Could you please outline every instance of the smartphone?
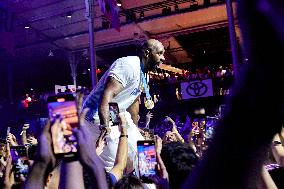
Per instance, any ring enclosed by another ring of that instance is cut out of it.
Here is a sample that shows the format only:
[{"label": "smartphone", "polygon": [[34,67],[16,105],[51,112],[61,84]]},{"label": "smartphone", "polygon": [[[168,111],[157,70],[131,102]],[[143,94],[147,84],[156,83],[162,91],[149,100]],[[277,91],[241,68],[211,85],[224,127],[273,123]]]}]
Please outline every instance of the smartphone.
[{"label": "smartphone", "polygon": [[62,155],[65,157],[70,157],[74,156],[77,152],[77,144],[78,146],[77,140],[72,130],[79,127],[79,118],[78,114],[77,103],[75,94],[69,93],[61,94],[53,96],[49,96],[47,99],[48,112],[50,120],[60,119],[62,124],[56,125],[54,124],[51,129],[52,142],[55,155]]},{"label": "smartphone", "polygon": [[137,141],[138,162],[139,172],[139,176],[145,184],[148,180],[147,177],[156,175],[157,174],[156,169],[157,161],[156,157],[155,142],[154,140],[144,140],[140,141]]},{"label": "smartphone", "polygon": [[119,125],[120,121],[119,114],[119,109],[118,104],[114,102],[110,102],[109,105],[109,111],[110,119],[112,123],[112,127],[113,126]]},{"label": "smartphone", "polygon": [[8,136],[10,133],[11,128],[9,127],[7,127],[6,135]]},{"label": "smartphone", "polygon": [[13,169],[15,182],[19,183],[20,182],[24,182],[26,179],[28,175],[29,171],[28,154],[27,149],[26,147],[22,145],[23,146],[10,146],[10,153],[12,160]]}]

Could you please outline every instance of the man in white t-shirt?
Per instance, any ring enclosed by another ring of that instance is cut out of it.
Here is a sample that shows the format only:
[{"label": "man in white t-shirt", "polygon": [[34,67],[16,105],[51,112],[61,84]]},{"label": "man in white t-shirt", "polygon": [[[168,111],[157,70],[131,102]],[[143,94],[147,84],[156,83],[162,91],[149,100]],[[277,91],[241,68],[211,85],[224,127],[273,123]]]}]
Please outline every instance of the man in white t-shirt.
[{"label": "man in white t-shirt", "polygon": [[164,55],[164,46],[157,40],[153,39],[149,39],[142,45],[138,56],[129,56],[120,58],[115,61],[102,77],[95,88],[86,99],[82,108],[89,108],[90,110],[87,116],[87,120],[91,122],[94,126],[94,132],[98,138],[102,129],[106,129],[110,130],[106,140],[107,144],[100,156],[104,161],[106,169],[110,170],[113,166],[115,159],[120,134],[117,127],[110,127],[109,112],[109,102],[117,102],[121,113],[125,112],[129,136],[128,135],[129,149],[129,155],[132,161],[136,161],[133,156],[137,156],[136,151],[137,146],[136,145],[137,140],[143,140],[142,136],[138,130],[137,126],[138,122],[139,104],[139,97],[141,93],[143,84],[143,80],[141,75],[143,75],[149,71],[153,71],[165,60]]}]

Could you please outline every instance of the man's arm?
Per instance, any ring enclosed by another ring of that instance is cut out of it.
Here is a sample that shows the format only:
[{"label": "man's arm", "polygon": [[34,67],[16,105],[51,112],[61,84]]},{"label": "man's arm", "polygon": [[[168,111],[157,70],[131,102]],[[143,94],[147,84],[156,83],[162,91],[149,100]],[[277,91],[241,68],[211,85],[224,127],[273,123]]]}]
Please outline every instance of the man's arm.
[{"label": "man's arm", "polygon": [[27,137],[27,133],[26,135],[27,131],[28,127],[29,129],[29,125],[28,124],[24,124],[23,128],[22,129],[21,135],[22,145],[24,145],[28,144]]},{"label": "man's arm", "polygon": [[117,181],[121,179],[123,175],[123,173],[126,167],[127,162],[128,150],[128,143],[126,122],[124,114],[120,113],[120,118],[121,122],[119,126],[119,127],[121,134],[122,137],[119,138],[119,142],[116,157],[115,164],[111,171],[110,172],[115,176]]},{"label": "man's arm", "polygon": [[138,126],[138,120],[139,108],[140,96],[138,96],[136,100],[132,103],[130,107],[129,106],[127,110],[131,115],[131,117],[135,125]]},{"label": "man's arm", "polygon": [[123,85],[115,79],[113,77],[109,77],[104,90],[99,108],[99,113],[100,121],[101,125],[107,125],[108,127],[109,121],[109,107],[108,103],[112,101],[112,100],[118,93],[122,91],[123,87]]}]

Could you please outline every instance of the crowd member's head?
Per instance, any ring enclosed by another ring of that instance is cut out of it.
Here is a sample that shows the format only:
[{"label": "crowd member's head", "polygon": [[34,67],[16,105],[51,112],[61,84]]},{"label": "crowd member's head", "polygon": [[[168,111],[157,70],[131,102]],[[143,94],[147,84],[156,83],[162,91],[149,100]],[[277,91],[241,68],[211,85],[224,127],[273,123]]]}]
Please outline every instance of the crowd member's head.
[{"label": "crowd member's head", "polygon": [[163,144],[165,144],[173,142],[177,142],[178,141],[176,136],[172,131],[168,131],[164,134],[163,139]]},{"label": "crowd member's head", "polygon": [[143,184],[140,179],[134,176],[130,175],[127,175],[123,177],[115,184],[114,189],[127,189],[125,188],[130,189],[144,189]]},{"label": "crowd member's head", "polygon": [[[161,152],[161,156],[169,174],[170,182],[170,188],[180,188],[187,177],[195,166],[198,160],[198,158],[195,153],[193,149],[188,146],[188,145],[177,142],[171,142],[171,143],[164,144]],[[177,175],[179,176],[174,176]]]},{"label": "crowd member's head", "polygon": [[1,142],[0,140],[0,157],[4,156],[5,158],[6,156],[6,143],[4,139],[3,138]]},{"label": "crowd member's head", "polygon": [[143,133],[141,133],[142,135],[145,139],[146,140],[154,140],[154,135],[152,130],[146,128],[142,129],[143,131]]}]

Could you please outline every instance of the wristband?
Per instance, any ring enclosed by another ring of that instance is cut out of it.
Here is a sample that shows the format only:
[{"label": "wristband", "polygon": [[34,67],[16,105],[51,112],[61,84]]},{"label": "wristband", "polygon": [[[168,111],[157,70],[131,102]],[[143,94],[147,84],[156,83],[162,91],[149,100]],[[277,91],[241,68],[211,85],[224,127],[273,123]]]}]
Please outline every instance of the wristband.
[{"label": "wristband", "polygon": [[273,141],[273,145],[276,146],[283,144],[279,141]]},{"label": "wristband", "polygon": [[120,138],[124,137],[128,138],[128,135],[121,134],[120,137]]},{"label": "wristband", "polygon": [[99,129],[102,130],[107,128],[109,126],[105,124],[101,125],[99,125]]}]

